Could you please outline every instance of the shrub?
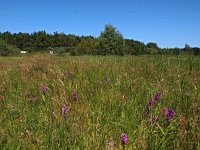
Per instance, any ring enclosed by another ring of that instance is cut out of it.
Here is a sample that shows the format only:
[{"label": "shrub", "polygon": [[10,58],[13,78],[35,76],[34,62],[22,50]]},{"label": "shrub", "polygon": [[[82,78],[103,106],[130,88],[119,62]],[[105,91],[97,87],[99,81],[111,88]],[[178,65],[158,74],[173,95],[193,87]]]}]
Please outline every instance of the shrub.
[{"label": "shrub", "polygon": [[153,55],[158,54],[158,49],[152,48],[147,47],[146,49],[145,47],[145,53],[148,54],[152,54]]},{"label": "shrub", "polygon": [[20,49],[15,46],[11,45],[9,45],[6,41],[2,40],[0,40],[0,55],[3,56],[13,55],[19,53],[20,53]]},{"label": "shrub", "polygon": [[60,56],[64,56],[64,55],[66,52],[66,47],[59,47],[55,48],[56,53]]}]

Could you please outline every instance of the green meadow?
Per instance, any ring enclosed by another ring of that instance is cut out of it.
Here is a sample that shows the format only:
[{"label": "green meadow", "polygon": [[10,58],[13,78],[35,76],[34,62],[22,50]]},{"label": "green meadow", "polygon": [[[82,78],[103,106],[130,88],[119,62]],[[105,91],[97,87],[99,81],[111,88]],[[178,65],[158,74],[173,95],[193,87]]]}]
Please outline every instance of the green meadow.
[{"label": "green meadow", "polygon": [[[69,149],[76,150],[94,150],[98,149],[107,150],[123,149],[132,150],[138,149],[159,150],[185,150],[187,149],[196,150],[200,149],[200,57],[196,57],[191,55],[180,55],[176,56],[164,55],[122,56],[67,56],[61,57],[45,54],[43,55],[38,55],[15,57],[0,57],[0,149],[7,150],[32,149],[43,149],[54,150],[61,149],[65,150]],[[160,93],[159,99],[148,105],[151,99],[155,99],[155,93]],[[127,134],[127,141],[123,143],[121,137],[122,133]],[[173,110],[173,114],[167,114],[163,111],[167,109]],[[62,107],[66,105],[66,111],[62,113]],[[74,100],[74,93],[76,97]]]}]

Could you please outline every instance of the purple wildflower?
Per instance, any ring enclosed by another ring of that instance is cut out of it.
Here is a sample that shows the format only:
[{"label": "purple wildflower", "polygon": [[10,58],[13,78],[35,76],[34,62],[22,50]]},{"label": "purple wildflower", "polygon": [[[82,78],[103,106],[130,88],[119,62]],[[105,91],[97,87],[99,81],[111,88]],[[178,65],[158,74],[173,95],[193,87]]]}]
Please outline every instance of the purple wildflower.
[{"label": "purple wildflower", "polygon": [[74,101],[77,101],[78,96],[77,93],[78,92],[73,91],[72,96]]},{"label": "purple wildflower", "polygon": [[154,105],[155,104],[155,100],[151,98],[150,99],[147,105],[149,106],[147,107],[150,107]]},{"label": "purple wildflower", "polygon": [[44,84],[42,84],[41,88],[41,92],[44,93],[46,92],[46,88]]},{"label": "purple wildflower", "polygon": [[149,112],[151,106],[152,107],[157,101],[158,99],[159,101],[160,96],[160,92],[157,92],[154,99],[151,97],[150,98],[146,106],[146,108],[144,112],[144,116],[147,116]]},{"label": "purple wildflower", "polygon": [[162,114],[165,119],[169,122],[170,122],[170,120],[174,117],[175,113],[175,111],[171,108],[165,108],[162,110]]},{"label": "purple wildflower", "polygon": [[153,116],[152,119],[152,123],[155,124],[158,118],[157,116]]},{"label": "purple wildflower", "polygon": [[168,115],[170,118],[174,117],[175,113],[175,111],[173,109],[169,108],[168,113],[169,111]]},{"label": "purple wildflower", "polygon": [[122,145],[125,145],[126,144],[128,139],[126,134],[124,133],[122,133],[121,138]]},{"label": "purple wildflower", "polygon": [[62,116],[65,116],[66,115],[66,111],[67,109],[65,104],[64,104],[61,109]]},{"label": "purple wildflower", "polygon": [[154,101],[158,101],[160,99],[161,93],[159,92],[157,92],[154,99],[156,100]]},{"label": "purple wildflower", "polygon": [[163,116],[166,117],[167,117],[168,113],[168,108],[163,108],[162,113]]}]

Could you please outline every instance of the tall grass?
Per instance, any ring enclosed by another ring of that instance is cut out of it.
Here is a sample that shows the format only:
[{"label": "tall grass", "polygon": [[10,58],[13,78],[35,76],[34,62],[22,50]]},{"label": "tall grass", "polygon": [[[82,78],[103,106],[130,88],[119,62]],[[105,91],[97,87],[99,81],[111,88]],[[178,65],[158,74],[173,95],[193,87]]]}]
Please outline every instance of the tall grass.
[{"label": "tall grass", "polygon": [[[99,57],[95,56],[69,57],[60,57],[45,55],[36,55],[17,59],[11,59],[0,58],[0,147],[3,149],[124,149],[200,149],[200,62],[200,58],[191,56],[144,56],[134,57],[130,56],[120,57]],[[145,108],[151,96],[153,99],[156,92],[161,92],[161,97],[149,110],[148,115],[144,115]],[[163,108],[170,108],[174,110],[175,114],[169,122],[163,117],[162,112]],[[125,146],[122,145],[120,137],[123,132],[127,134],[128,140]],[[62,115],[61,109],[64,104],[67,108],[66,115]],[[77,101],[74,101],[72,93],[77,92]],[[46,92],[41,92],[42,84],[46,87]],[[151,122],[154,115],[158,118],[155,123]],[[69,74],[66,77],[66,70]]]}]

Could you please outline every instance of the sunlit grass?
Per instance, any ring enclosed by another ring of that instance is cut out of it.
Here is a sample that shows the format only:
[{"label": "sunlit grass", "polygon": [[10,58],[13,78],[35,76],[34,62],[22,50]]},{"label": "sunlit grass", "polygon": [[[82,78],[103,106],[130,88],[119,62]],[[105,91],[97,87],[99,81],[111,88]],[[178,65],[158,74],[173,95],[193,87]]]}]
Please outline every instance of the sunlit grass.
[{"label": "sunlit grass", "polygon": [[[72,56],[60,57],[45,55],[30,56],[10,59],[8,58],[0,58],[0,143],[0,147],[4,149],[111,149],[200,149],[200,78],[200,58],[191,56],[142,56],[136,57],[132,56],[116,57],[111,56],[107,57],[88,56],[70,57]],[[160,92],[162,97],[150,108],[147,116],[144,116],[144,112],[150,97],[154,98],[156,92]],[[161,115],[164,108],[170,108],[174,110],[175,114],[169,122]],[[124,147],[120,138],[122,133],[126,133],[128,138],[127,142]],[[66,104],[66,114],[63,115],[61,109]],[[155,123],[152,123],[152,116],[157,116],[158,118]],[[40,91],[42,86],[45,86],[45,92]],[[77,93],[77,100],[74,99],[73,93]],[[66,77],[66,71],[68,71],[68,75]]]}]

